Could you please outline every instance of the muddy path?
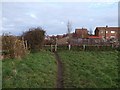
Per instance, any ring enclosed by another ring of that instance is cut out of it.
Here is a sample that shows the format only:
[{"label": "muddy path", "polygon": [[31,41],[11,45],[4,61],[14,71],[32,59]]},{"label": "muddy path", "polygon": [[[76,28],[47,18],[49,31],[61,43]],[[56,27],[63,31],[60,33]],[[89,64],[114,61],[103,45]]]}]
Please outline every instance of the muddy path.
[{"label": "muddy path", "polygon": [[56,88],[64,88],[63,83],[63,65],[61,60],[57,52],[54,52],[56,60],[57,60],[57,68],[58,66],[57,75],[57,79]]}]

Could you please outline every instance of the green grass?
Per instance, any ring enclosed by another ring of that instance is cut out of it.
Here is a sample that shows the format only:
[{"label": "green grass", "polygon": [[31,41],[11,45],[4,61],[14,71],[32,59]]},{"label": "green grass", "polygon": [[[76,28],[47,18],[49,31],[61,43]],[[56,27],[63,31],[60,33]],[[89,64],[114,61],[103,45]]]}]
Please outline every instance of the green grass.
[{"label": "green grass", "polygon": [[2,59],[0,62],[0,89],[2,89]]},{"label": "green grass", "polygon": [[118,71],[118,67],[117,57],[118,59],[117,51],[101,51],[97,52],[93,51],[89,52],[79,51],[60,51],[59,54],[62,60],[64,67],[64,85],[65,88],[113,88],[111,87],[115,88],[117,87]]},{"label": "green grass", "polygon": [[4,60],[2,62],[2,75],[3,75],[2,77],[3,81],[2,79],[2,84],[3,88],[52,88],[56,87],[56,80],[57,66],[56,61],[53,55],[52,54],[52,53],[46,51],[42,51],[38,53],[34,53],[30,54],[26,57],[21,60],[14,59],[10,59]]}]

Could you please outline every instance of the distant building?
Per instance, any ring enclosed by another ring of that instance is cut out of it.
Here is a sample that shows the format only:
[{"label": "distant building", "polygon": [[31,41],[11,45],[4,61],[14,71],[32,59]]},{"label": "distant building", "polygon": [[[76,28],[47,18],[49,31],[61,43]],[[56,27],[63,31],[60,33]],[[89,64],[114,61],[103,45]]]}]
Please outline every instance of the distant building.
[{"label": "distant building", "polygon": [[45,35],[45,40],[50,40],[50,36],[48,34],[46,37]]},{"label": "distant building", "polygon": [[119,37],[118,31],[119,32],[120,31],[120,27],[111,27],[105,26],[107,27],[96,27],[95,31],[95,35],[103,38],[107,40],[112,39],[118,39]]},{"label": "distant building", "polygon": [[63,35],[57,35],[56,38],[58,39],[62,39],[63,37]]},{"label": "distant building", "polygon": [[88,39],[101,39],[103,37],[99,36],[91,35],[93,36],[88,36]]},{"label": "distant building", "polygon": [[78,38],[88,38],[88,30],[85,28],[81,28],[83,29],[75,29],[75,33],[74,36],[76,36]]},{"label": "distant building", "polygon": [[63,45],[68,44],[68,41],[69,37],[67,36],[68,37],[64,37],[60,39],[57,39],[56,43],[58,44],[56,45]]}]

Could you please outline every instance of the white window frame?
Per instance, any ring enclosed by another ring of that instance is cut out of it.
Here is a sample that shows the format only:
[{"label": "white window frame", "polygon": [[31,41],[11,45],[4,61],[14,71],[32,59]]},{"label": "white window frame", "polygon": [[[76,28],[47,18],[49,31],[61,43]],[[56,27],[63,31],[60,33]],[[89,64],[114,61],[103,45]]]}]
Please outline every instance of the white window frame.
[{"label": "white window frame", "polygon": [[108,33],[108,31],[105,32]]},{"label": "white window frame", "polygon": [[115,36],[110,36],[110,38],[115,38]]},{"label": "white window frame", "polygon": [[111,31],[111,33],[115,33],[115,31]]}]

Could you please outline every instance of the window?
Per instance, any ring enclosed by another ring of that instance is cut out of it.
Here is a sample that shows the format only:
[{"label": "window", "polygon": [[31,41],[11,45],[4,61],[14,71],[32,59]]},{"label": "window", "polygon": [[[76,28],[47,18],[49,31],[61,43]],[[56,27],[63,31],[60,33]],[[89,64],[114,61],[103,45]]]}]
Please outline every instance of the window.
[{"label": "window", "polygon": [[102,36],[103,39],[105,36]]},{"label": "window", "polygon": [[111,33],[115,33],[115,31],[111,31]]},{"label": "window", "polygon": [[108,33],[108,31],[105,32]]},{"label": "window", "polygon": [[107,40],[109,37],[106,37]]},{"label": "window", "polygon": [[115,36],[110,36],[110,38],[115,38]]}]

